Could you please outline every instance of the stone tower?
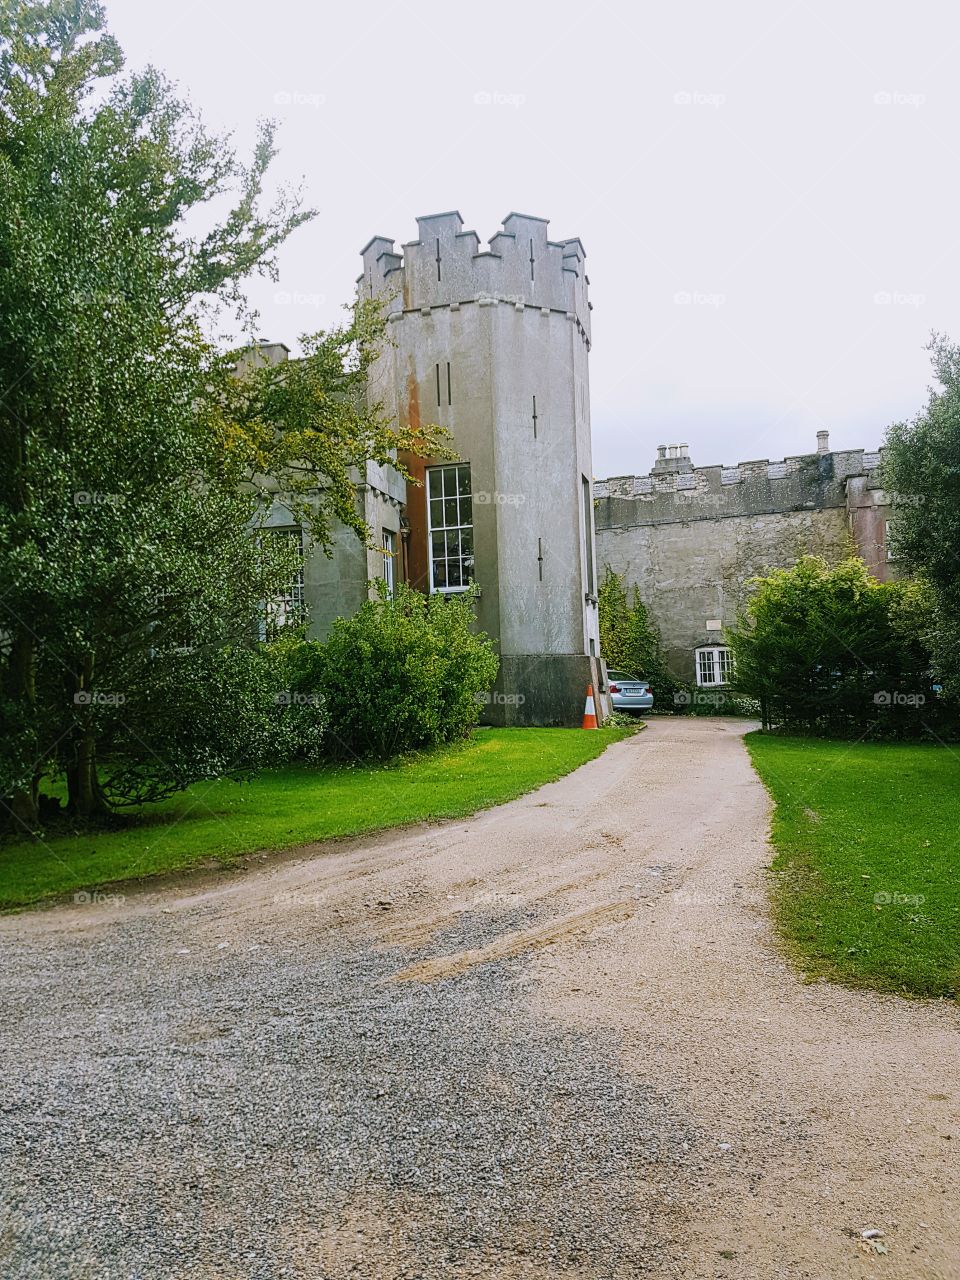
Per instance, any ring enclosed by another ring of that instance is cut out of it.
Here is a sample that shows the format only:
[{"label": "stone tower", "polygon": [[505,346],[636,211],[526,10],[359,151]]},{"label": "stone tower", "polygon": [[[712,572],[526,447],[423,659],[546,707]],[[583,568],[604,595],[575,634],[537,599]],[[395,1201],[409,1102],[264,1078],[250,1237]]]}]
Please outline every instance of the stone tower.
[{"label": "stone tower", "polygon": [[545,219],[511,213],[485,251],[456,211],[418,218],[418,237],[396,252],[393,241],[377,235],[362,250],[361,294],[384,300],[391,343],[372,370],[369,395],[404,424],[438,423],[450,429],[461,464],[454,468],[439,461],[407,460],[423,486],[407,486],[404,574],[413,587],[427,591],[459,592],[470,579],[479,584],[478,621],[497,643],[502,669],[485,719],[500,724],[579,724],[587,683],[599,684],[596,561],[594,545],[588,367],[590,317],[584,248],[578,239],[551,241]]}]

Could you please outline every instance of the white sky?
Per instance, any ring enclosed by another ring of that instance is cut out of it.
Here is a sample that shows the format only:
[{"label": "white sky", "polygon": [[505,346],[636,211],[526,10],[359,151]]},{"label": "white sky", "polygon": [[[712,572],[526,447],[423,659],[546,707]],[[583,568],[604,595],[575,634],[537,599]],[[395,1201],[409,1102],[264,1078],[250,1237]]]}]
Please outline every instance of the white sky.
[{"label": "white sky", "polygon": [[263,336],[295,347],[297,334],[335,323],[359,273],[358,251],[373,234],[412,240],[417,215],[457,208],[485,242],[511,209],[549,218],[551,238],[582,237],[594,309],[591,381],[595,475],[646,472],[660,443],[685,442],[698,465],[813,451],[818,427],[830,429],[832,447],[877,447],[887,423],[911,415],[924,401],[930,371],[925,346],[931,328],[960,337],[957,284],[960,229],[957,206],[960,7],[943,0],[760,0],[661,2],[530,0],[467,6],[444,0],[259,0],[107,0],[110,23],[134,67],[151,61],[177,80],[214,129],[234,129],[238,145],[249,146],[258,116],[281,121],[276,178],[303,182],[318,219],[297,232],[281,253],[281,281],[254,283]]}]

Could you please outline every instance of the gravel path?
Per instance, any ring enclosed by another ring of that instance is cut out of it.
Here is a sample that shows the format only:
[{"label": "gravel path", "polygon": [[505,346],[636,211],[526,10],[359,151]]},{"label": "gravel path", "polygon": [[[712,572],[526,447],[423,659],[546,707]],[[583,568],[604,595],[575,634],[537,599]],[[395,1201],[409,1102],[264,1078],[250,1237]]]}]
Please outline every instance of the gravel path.
[{"label": "gravel path", "polygon": [[667,1277],[844,1280],[850,1276],[943,1280],[960,1276],[956,1107],[960,1062],[957,1009],[803,983],[779,960],[769,937],[763,889],[768,803],[731,721],[655,722],[566,779],[474,819],[326,849],[103,903],[40,911],[0,921],[3,962],[0,1271],[5,1280],[315,1280],[465,1277]]}]

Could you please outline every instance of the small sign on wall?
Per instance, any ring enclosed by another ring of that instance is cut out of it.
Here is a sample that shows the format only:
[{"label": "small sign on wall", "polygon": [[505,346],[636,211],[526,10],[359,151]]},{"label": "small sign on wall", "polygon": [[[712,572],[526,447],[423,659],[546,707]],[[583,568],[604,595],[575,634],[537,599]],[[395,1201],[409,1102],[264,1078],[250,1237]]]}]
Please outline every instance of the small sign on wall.
[{"label": "small sign on wall", "polygon": [[722,620],[718,619],[708,619],[706,622],[706,632],[717,632],[722,631]]}]

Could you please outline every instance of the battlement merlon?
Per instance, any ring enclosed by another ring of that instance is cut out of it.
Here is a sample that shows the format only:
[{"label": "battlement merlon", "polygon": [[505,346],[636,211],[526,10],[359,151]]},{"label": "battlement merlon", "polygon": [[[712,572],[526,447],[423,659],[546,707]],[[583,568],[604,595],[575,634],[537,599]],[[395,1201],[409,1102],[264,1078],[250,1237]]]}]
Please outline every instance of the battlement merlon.
[{"label": "battlement merlon", "polygon": [[590,336],[590,309],[583,243],[577,238],[554,242],[547,238],[548,220],[514,212],[508,215],[483,252],[476,232],[463,229],[463,219],[457,210],[417,218],[418,239],[402,244],[402,254],[395,251],[395,241],[375,235],[362,250],[363,273],[358,279],[358,290],[365,296],[386,298],[388,312],[415,311],[430,307],[485,301],[565,313],[573,318],[588,344]]},{"label": "battlement merlon", "polygon": [[594,497],[599,500],[598,527],[616,527],[632,523],[657,523],[675,520],[714,519],[724,516],[845,506],[847,481],[859,476],[875,495],[874,502],[882,498],[878,470],[881,452],[855,449],[790,456],[778,462],[761,459],[743,462],[731,467],[718,465],[665,470],[656,467],[647,475],[613,477],[593,482]]}]

